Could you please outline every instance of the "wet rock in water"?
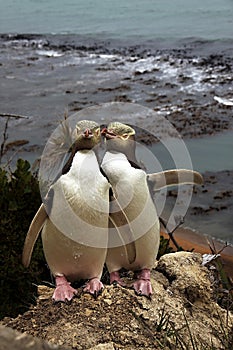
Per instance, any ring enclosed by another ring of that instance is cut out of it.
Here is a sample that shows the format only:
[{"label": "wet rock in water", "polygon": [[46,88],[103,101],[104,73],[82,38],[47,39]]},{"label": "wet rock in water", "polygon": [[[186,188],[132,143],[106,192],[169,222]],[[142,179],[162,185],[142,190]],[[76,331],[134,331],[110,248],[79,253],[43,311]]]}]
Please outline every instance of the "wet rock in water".
[{"label": "wet rock in water", "polygon": [[161,343],[164,349],[192,349],[192,341],[207,349],[211,343],[213,349],[226,349],[226,340],[231,345],[223,333],[229,334],[232,329],[233,321],[232,313],[223,309],[215,303],[212,293],[211,282],[208,269],[202,265],[202,254],[187,252],[178,252],[162,256],[152,272],[151,280],[153,291],[153,295],[151,300],[144,297],[136,296],[134,290],[106,285],[104,291],[96,300],[90,295],[81,293],[81,288],[79,295],[73,299],[72,304],[59,303],[53,304],[52,299],[53,289],[43,286],[39,286],[39,295],[36,306],[31,306],[30,310],[14,319],[5,318],[2,323],[7,326],[41,338],[51,343],[70,347],[75,350],[90,349],[102,350],[157,349],[161,349]]},{"label": "wet rock in water", "polygon": [[29,143],[29,141],[27,140],[14,140],[16,141],[8,142],[5,146],[5,152],[11,149],[15,149],[15,147],[17,147],[25,145]]},{"label": "wet rock in water", "polygon": [[132,102],[130,98],[125,94],[122,95],[116,96],[115,95],[114,101],[117,102]]}]

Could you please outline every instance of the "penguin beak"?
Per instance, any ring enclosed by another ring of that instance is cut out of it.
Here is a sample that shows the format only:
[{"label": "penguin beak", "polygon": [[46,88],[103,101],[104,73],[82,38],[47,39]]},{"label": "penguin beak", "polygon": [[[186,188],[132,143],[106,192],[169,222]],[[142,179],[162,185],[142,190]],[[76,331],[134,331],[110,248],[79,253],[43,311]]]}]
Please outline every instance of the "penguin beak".
[{"label": "penguin beak", "polygon": [[106,128],[104,128],[103,130],[102,128],[101,134],[105,136],[107,140],[108,139],[115,139],[117,136],[113,131]]},{"label": "penguin beak", "polygon": [[94,136],[91,130],[87,128],[88,129],[85,129],[82,135],[84,138],[89,139],[93,137]]},{"label": "penguin beak", "polygon": [[106,127],[104,127],[101,131],[101,135],[104,135],[105,136],[107,132],[108,131]]}]

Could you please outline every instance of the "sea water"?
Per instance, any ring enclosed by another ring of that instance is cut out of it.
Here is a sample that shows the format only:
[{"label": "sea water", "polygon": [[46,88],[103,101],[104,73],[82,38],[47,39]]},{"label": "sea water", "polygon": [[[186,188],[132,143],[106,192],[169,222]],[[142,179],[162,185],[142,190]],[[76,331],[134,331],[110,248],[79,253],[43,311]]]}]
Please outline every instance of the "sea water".
[{"label": "sea water", "polygon": [[207,39],[225,39],[233,37],[233,0],[227,0],[125,0],[65,0],[6,0],[8,1],[0,0],[0,33],[34,33],[75,34],[91,36],[101,36],[107,38],[129,38],[138,37],[146,40],[158,38],[163,39],[178,39],[192,37]]}]

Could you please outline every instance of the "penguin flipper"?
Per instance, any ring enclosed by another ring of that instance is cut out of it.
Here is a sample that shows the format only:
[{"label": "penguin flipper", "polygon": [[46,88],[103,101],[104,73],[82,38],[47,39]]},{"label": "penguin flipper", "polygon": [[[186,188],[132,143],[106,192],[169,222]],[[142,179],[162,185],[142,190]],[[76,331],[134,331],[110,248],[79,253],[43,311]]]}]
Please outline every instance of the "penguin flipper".
[{"label": "penguin flipper", "polygon": [[157,191],[163,188],[176,185],[189,184],[193,184],[202,185],[203,183],[203,178],[201,174],[199,172],[191,170],[185,169],[171,169],[173,170],[168,170],[156,173],[148,174],[147,177],[148,182],[151,184],[152,188],[153,191]]},{"label": "penguin flipper", "polygon": [[118,225],[117,224],[111,216],[109,216],[109,219],[115,229],[116,229],[123,246],[124,246],[126,255],[128,260],[129,264],[132,264],[136,259],[136,249],[135,242],[133,241],[129,243],[126,243],[120,230]]},{"label": "penguin flipper", "polygon": [[[121,217],[120,218],[120,226],[116,219],[117,217],[119,220],[119,216],[116,212],[116,216],[112,215],[109,216],[110,220],[117,231],[120,238],[122,242],[125,247],[126,252],[129,264],[131,264],[135,261],[136,257],[136,250],[135,239],[133,231],[129,220],[124,210],[121,206],[114,193],[112,188],[112,195],[114,199],[115,210],[118,209],[118,212],[122,213]],[[126,226],[129,230],[127,230],[128,242],[125,242],[124,235],[125,237],[125,232],[122,231],[122,234],[121,231],[121,226],[124,226],[125,224]]]},{"label": "penguin flipper", "polygon": [[22,262],[25,267],[28,267],[30,263],[31,257],[35,243],[43,226],[48,215],[45,208],[44,204],[42,203],[40,207],[34,217],[29,228],[24,244],[22,256]]}]

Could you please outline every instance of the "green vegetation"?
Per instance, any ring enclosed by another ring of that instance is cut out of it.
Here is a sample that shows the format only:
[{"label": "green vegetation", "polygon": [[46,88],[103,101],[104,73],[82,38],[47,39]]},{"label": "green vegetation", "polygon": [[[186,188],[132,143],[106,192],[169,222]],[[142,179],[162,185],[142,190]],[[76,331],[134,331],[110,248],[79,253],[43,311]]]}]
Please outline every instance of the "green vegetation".
[{"label": "green vegetation", "polygon": [[0,167],[0,237],[1,243],[0,247],[1,261],[1,270],[0,274],[1,284],[0,307],[0,318],[7,316],[16,316],[20,313],[24,312],[30,304],[34,301],[36,292],[36,284],[47,275],[50,276],[46,267],[41,246],[41,242],[39,239],[36,245],[30,269],[26,269],[22,266],[21,257],[24,240],[31,221],[41,202],[40,193],[37,179],[30,170],[30,165],[26,160],[18,159],[16,170],[12,173]]}]

